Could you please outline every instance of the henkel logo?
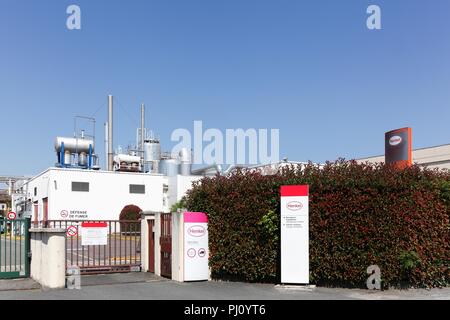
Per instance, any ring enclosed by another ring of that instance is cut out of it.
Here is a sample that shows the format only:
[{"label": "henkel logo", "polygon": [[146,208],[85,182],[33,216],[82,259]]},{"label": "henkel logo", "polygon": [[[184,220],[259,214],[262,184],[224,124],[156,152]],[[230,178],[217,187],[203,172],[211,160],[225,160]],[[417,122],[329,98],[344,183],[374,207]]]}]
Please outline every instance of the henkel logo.
[{"label": "henkel logo", "polygon": [[187,229],[188,234],[194,237],[200,237],[205,235],[206,234],[206,230],[203,226],[197,225],[191,227]]},{"label": "henkel logo", "polygon": [[389,143],[391,146],[395,146],[401,143],[402,142],[402,138],[399,136],[393,136],[389,139]]},{"label": "henkel logo", "polygon": [[292,211],[298,211],[302,209],[303,207],[302,203],[298,201],[289,201],[291,202],[287,203],[287,209],[288,209]]}]

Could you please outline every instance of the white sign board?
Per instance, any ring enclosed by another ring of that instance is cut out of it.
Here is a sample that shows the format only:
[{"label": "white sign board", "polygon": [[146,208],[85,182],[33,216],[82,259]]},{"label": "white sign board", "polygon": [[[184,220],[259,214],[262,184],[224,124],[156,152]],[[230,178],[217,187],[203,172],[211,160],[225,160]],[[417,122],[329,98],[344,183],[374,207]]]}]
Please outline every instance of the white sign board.
[{"label": "white sign board", "polygon": [[308,201],[309,189],[307,185],[291,185],[289,186],[281,186],[280,192],[281,196],[281,283],[292,284],[309,284],[309,210]]},{"label": "white sign board", "polygon": [[105,222],[93,223],[95,222],[83,222],[82,225],[81,232],[82,242],[82,246],[95,245],[107,245],[107,238],[108,232],[107,223]]},{"label": "white sign board", "polygon": [[184,252],[183,256],[184,260],[184,281],[191,281],[208,280],[209,276],[208,257],[209,254],[208,249],[208,241],[207,216],[205,213],[193,212],[184,212]]}]

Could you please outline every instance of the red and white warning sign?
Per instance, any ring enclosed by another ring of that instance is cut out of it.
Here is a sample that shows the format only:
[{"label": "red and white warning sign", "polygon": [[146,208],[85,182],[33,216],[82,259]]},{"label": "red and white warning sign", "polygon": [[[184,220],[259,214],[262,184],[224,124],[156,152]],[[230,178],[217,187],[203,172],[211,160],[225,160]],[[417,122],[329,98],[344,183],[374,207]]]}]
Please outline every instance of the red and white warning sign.
[{"label": "red and white warning sign", "polygon": [[7,218],[10,220],[15,220],[16,218],[16,213],[14,212],[10,212],[7,214]]},{"label": "red and white warning sign", "polygon": [[93,245],[107,245],[108,225],[106,222],[83,222],[81,231],[82,241],[82,246]]},{"label": "red and white warning sign", "polygon": [[78,233],[77,227],[75,226],[69,226],[67,229],[67,236],[72,237],[77,235]]}]

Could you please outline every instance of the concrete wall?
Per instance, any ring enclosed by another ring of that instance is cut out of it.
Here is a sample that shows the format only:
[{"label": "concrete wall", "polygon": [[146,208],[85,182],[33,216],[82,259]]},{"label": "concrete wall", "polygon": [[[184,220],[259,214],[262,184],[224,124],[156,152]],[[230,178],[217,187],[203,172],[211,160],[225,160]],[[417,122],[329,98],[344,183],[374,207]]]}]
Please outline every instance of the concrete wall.
[{"label": "concrete wall", "polygon": [[182,213],[173,213],[172,216],[172,270],[172,280],[183,282],[184,280],[184,259],[184,226],[183,222],[184,214]]},{"label": "concrete wall", "polygon": [[65,287],[65,264],[66,244],[65,239],[66,233],[66,229],[47,229],[33,228],[30,229],[31,241],[30,250],[31,248],[31,263],[30,272],[33,279],[40,283],[43,288],[56,289]]},{"label": "concrete wall", "polygon": [[188,176],[176,175],[178,176],[168,177],[167,179],[169,187],[168,200],[168,208],[169,208],[178,201],[185,195],[188,190],[192,188],[192,182],[200,180],[204,177],[202,176]]}]

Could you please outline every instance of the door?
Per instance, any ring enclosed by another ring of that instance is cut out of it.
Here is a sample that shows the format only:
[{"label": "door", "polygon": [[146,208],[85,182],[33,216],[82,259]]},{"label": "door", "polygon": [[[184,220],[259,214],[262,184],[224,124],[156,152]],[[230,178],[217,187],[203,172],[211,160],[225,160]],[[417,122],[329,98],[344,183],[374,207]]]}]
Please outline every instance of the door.
[{"label": "door", "polygon": [[44,198],[43,201],[43,227],[47,227],[48,221],[48,198]]},{"label": "door", "polygon": [[38,203],[37,201],[33,203],[34,213],[34,217],[33,222],[34,226],[38,227],[39,217],[38,207]]}]

